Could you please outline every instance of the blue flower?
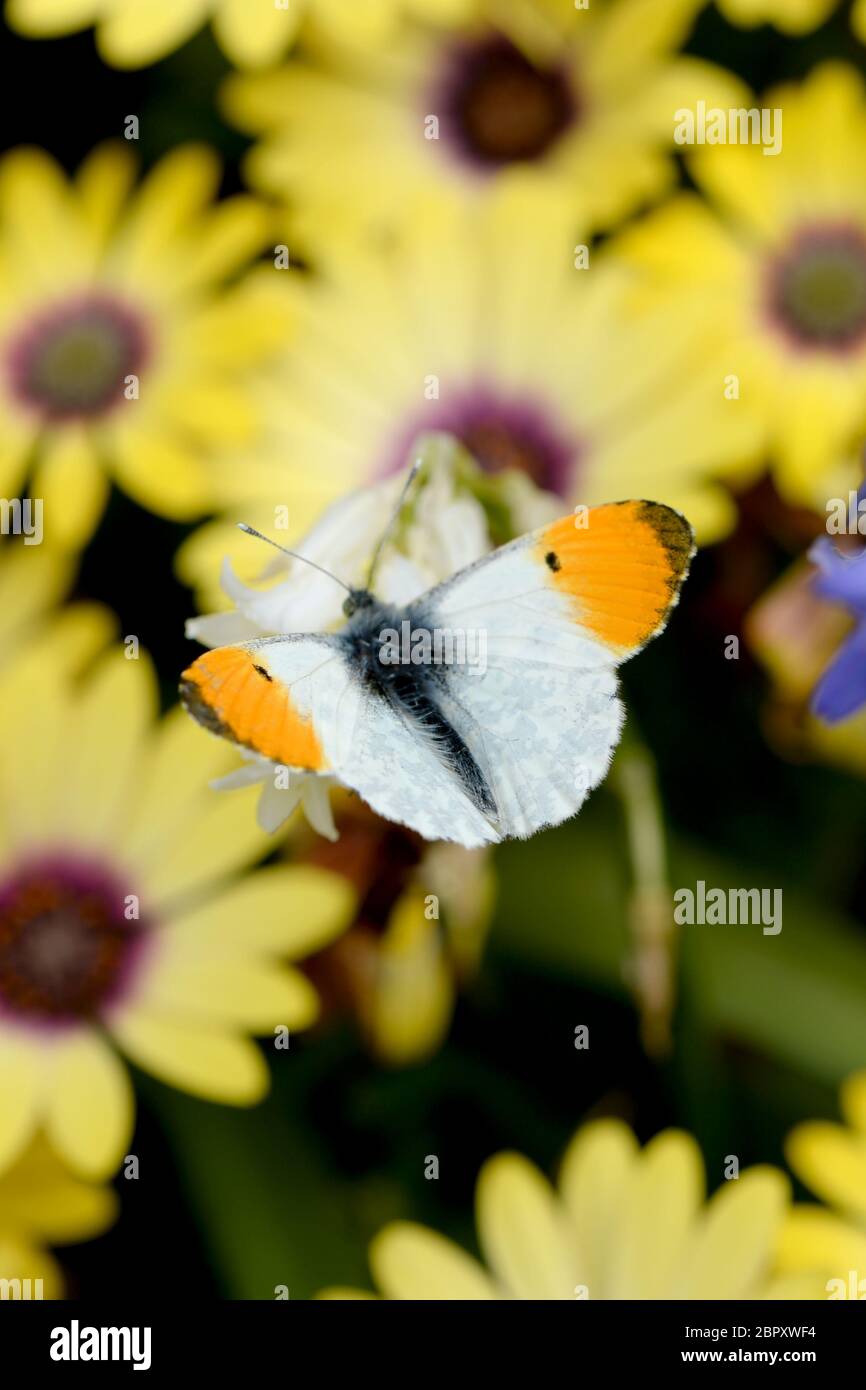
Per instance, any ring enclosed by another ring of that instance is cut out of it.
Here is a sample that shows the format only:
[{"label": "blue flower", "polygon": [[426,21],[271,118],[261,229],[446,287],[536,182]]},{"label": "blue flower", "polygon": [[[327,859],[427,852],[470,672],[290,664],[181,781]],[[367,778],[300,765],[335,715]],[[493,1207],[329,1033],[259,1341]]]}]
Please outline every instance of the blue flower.
[{"label": "blue flower", "polygon": [[810,548],[809,556],[820,571],[814,582],[814,590],[820,597],[845,606],[855,619],[856,626],[824,673],[813,694],[811,704],[813,712],[827,723],[836,723],[850,716],[866,703],[866,549],[849,554],[841,553],[828,538],[821,538]]}]

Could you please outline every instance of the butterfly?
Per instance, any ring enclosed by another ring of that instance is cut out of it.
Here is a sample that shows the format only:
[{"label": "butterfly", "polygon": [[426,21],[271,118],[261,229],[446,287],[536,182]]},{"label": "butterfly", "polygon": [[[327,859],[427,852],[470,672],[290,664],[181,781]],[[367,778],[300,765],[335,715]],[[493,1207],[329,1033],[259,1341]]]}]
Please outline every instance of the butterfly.
[{"label": "butterfly", "polygon": [[572,817],[606,773],[624,721],[615,669],[663,630],[694,555],[693,531],[684,517],[661,503],[632,500],[585,508],[503,545],[401,608],[381,601],[372,593],[372,575],[365,588],[347,588],[346,623],[339,631],[266,637],[208,651],[182,672],[180,694],[186,708],[204,727],[284,767],[334,775],[383,817],[410,827],[428,840],[449,840],[471,848],[531,834]]}]

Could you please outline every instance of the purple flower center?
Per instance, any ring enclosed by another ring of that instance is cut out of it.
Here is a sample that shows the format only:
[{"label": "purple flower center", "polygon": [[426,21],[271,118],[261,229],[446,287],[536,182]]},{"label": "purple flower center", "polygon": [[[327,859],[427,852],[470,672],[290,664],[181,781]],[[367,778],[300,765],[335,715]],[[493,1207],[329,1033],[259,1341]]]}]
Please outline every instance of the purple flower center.
[{"label": "purple flower center", "polygon": [[536,65],[506,39],[499,36],[457,46],[449,50],[449,63],[437,106],[452,144],[473,163],[492,169],[515,162],[534,160],[544,156],[579,115],[579,107],[564,67]]},{"label": "purple flower center", "polygon": [[569,496],[574,489],[575,472],[581,453],[580,443],[569,436],[539,403],[531,399],[512,396],[483,385],[477,385],[467,390],[448,393],[448,399],[433,402],[401,431],[388,460],[387,473],[404,467],[410,448],[420,434],[427,431],[441,431],[455,435],[485,472],[493,474],[513,469],[526,473],[538,487]]},{"label": "purple flower center", "polygon": [[859,345],[866,336],[866,237],[858,228],[845,226],[822,226],[802,231],[772,265],[769,283],[769,307],[772,318],[798,346],[843,351]]},{"label": "purple flower center", "polygon": [[0,884],[0,1012],[38,1024],[65,1024],[96,1016],[121,990],[145,937],[143,922],[126,920],[124,888],[99,866],[65,856],[51,856],[25,864]]},{"label": "purple flower center", "polygon": [[145,325],[138,314],[106,295],[90,294],[50,307],[25,324],[13,339],[6,361],[14,395],[49,421],[100,416],[122,401],[127,378],[139,373],[149,354]]}]

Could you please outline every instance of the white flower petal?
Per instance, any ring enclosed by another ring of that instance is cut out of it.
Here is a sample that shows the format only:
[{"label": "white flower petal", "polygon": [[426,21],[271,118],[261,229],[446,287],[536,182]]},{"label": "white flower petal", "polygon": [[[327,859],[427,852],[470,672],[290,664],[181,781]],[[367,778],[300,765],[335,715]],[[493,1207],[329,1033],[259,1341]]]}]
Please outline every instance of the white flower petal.
[{"label": "white flower petal", "polygon": [[260,828],[269,834],[275,833],[294,811],[301,800],[302,788],[294,779],[295,775],[290,773],[288,788],[277,787],[273,777],[265,781],[257,808],[257,820]]},{"label": "white flower petal", "polygon": [[331,786],[336,784],[336,778],[313,774],[304,776],[302,797],[304,813],[310,825],[316,832],[332,842],[337,841],[340,837],[335,825],[329,794]]}]

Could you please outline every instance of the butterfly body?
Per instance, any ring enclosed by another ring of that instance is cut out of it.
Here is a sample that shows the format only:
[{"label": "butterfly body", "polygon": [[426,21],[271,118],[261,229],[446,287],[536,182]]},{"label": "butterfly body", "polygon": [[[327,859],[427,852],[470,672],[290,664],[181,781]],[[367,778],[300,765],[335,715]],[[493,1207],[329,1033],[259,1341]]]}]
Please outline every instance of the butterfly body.
[{"label": "butterfly body", "polygon": [[[617,693],[616,667],[662,629],[694,551],[691,529],[681,516],[658,503],[630,502],[593,508],[585,530],[570,517],[510,542],[403,608],[382,602],[366,590],[352,590],[344,608],[348,621],[339,633],[273,637],[208,652],[185,671],[180,693],[188,709],[204,726],[282,765],[334,774],[384,816],[410,826],[429,839],[450,839],[471,846],[529,834],[574,815],[590,790],[604,778],[624,715]],[[482,634],[484,663],[466,661],[466,644],[440,643],[440,636]]]},{"label": "butterfly body", "polygon": [[[453,771],[466,793],[481,811],[496,816],[496,804],[483,773],[460,735],[443,712],[442,697],[447,690],[452,662],[442,658],[436,639],[436,629],[423,605],[412,605],[402,608],[380,602],[374,596],[362,591],[364,601],[355,609],[346,626],[337,636],[348,662],[372,699],[382,701],[400,719],[409,723]],[[410,650],[405,643],[396,661],[385,650],[391,634],[410,633],[413,645]],[[429,652],[430,660],[412,660],[412,650]]]}]

